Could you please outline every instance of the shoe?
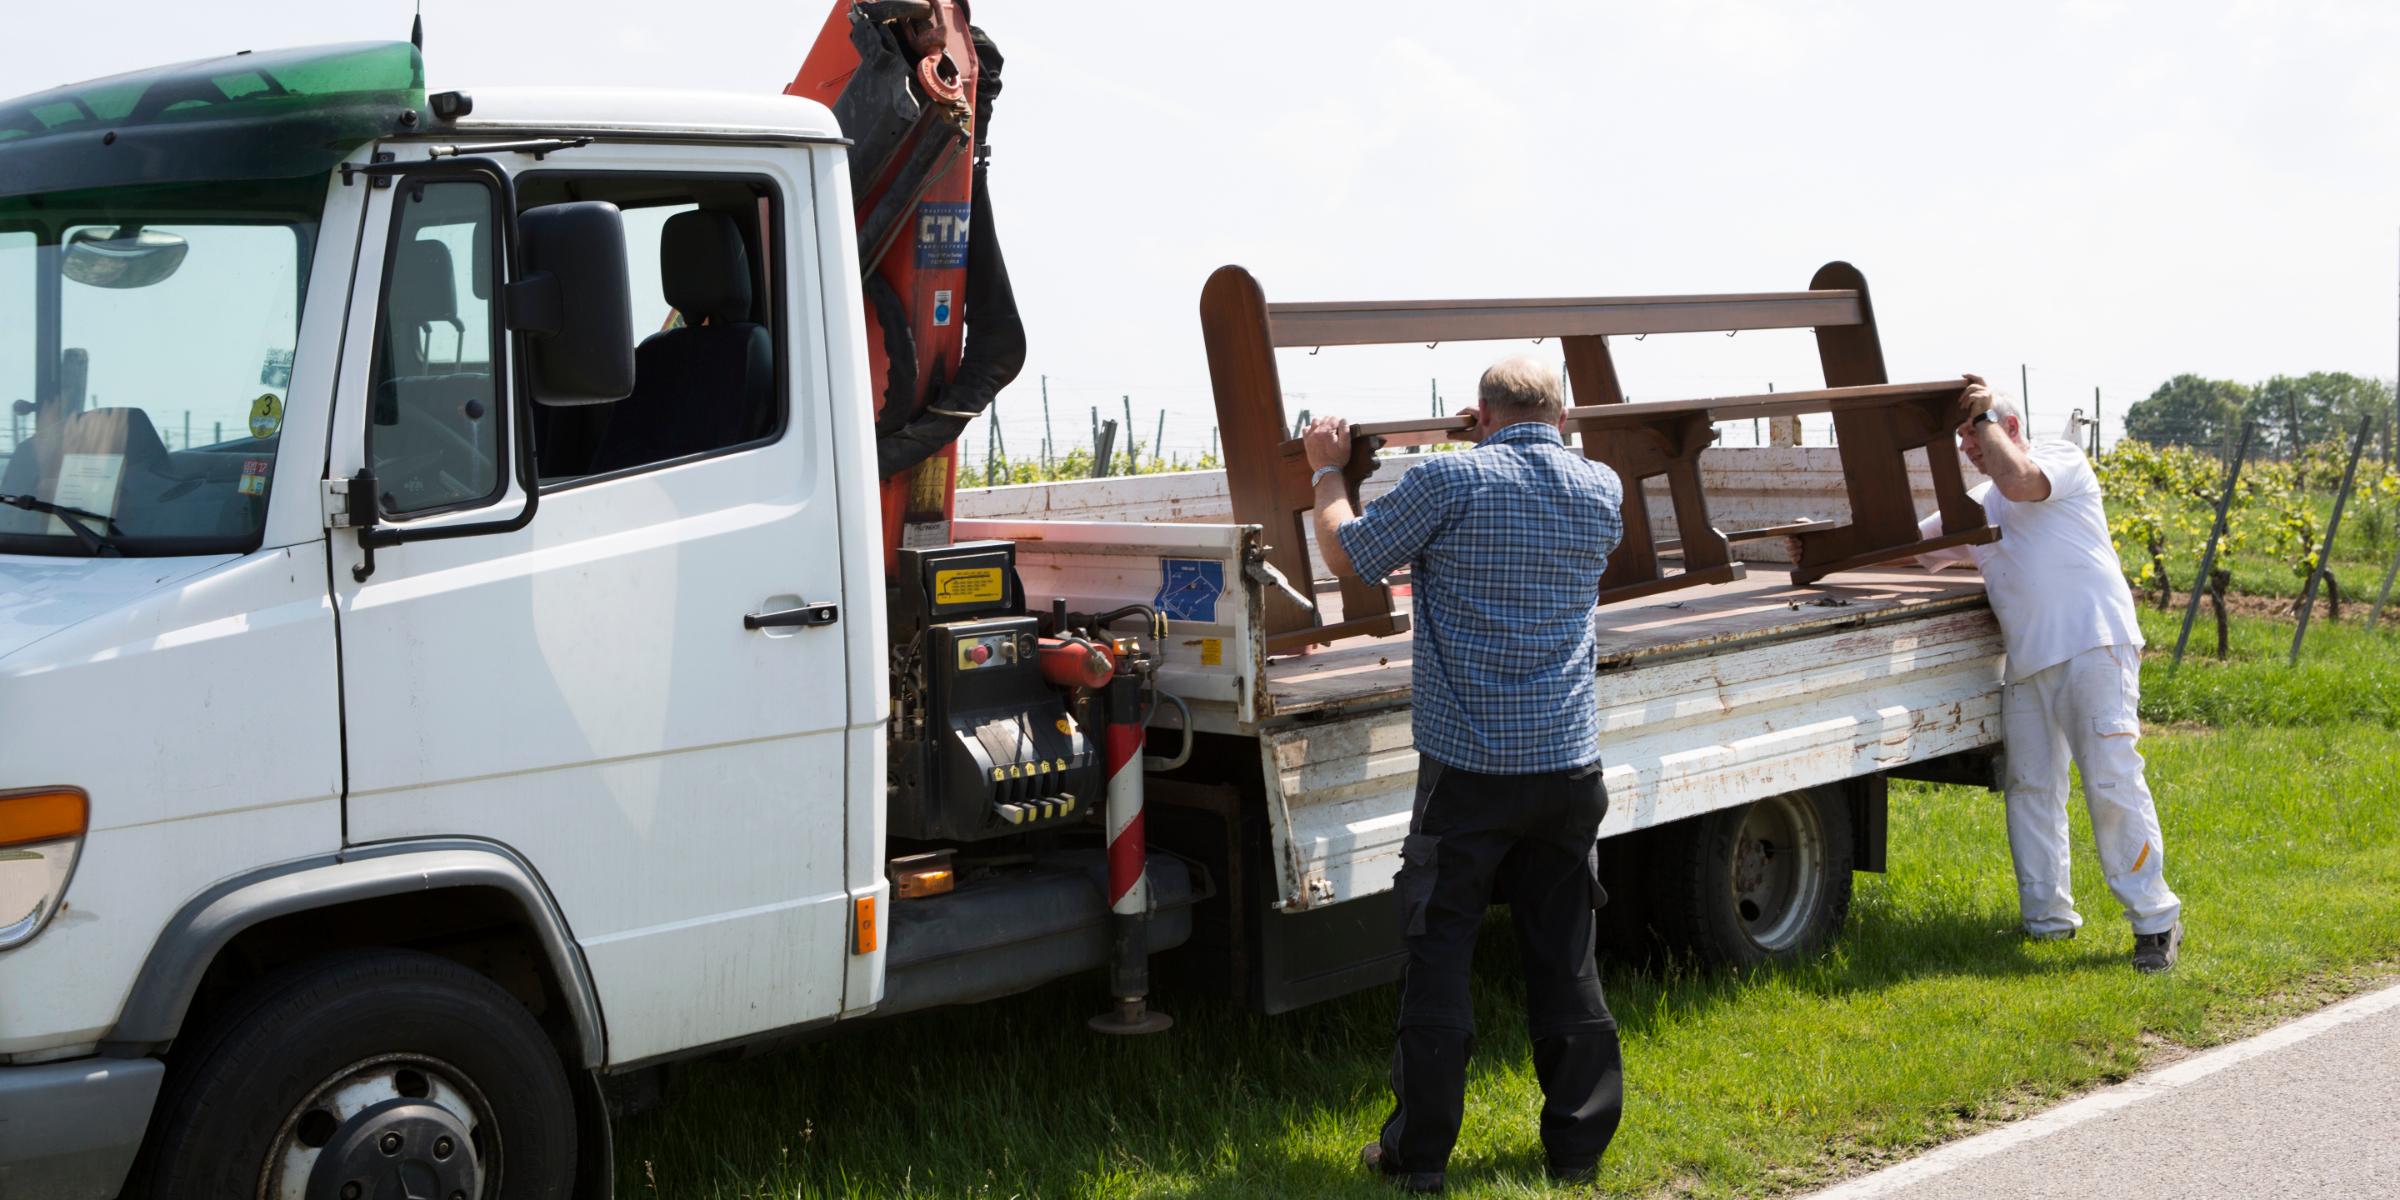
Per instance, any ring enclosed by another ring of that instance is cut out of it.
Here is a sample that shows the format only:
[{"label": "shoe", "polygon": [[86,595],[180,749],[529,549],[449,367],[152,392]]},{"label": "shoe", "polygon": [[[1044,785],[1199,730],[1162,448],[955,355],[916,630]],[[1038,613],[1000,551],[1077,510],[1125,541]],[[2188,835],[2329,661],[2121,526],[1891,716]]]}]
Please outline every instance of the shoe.
[{"label": "shoe", "polygon": [[2137,934],[2134,940],[2132,963],[2136,970],[2145,973],[2163,973],[2173,968],[2179,960],[2184,933],[2182,924],[2179,919],[2169,930],[2154,934]]},{"label": "shoe", "polygon": [[1365,1144],[1360,1153],[1360,1162],[1370,1172],[1387,1178],[1404,1192],[1427,1194],[1441,1193],[1447,1184],[1445,1172],[1402,1172],[1387,1165],[1385,1149],[1379,1140]]},{"label": "shoe", "polygon": [[1591,1186],[1597,1182],[1599,1162],[1595,1161],[1575,1167],[1570,1167],[1554,1162],[1546,1163],[1546,1175],[1553,1184],[1568,1186]]},{"label": "shoe", "polygon": [[2071,926],[2061,930],[2038,931],[2027,928],[2024,932],[2027,939],[2035,941],[2061,941],[2074,939],[2078,928]]}]

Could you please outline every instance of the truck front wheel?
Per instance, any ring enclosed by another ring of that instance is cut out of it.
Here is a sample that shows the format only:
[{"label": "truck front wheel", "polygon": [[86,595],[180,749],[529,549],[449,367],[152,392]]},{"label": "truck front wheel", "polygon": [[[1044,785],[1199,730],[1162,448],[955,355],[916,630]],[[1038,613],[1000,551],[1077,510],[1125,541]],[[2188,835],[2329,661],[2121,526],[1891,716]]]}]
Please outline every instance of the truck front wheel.
[{"label": "truck front wheel", "polygon": [[177,1047],[153,1126],[148,1192],[157,1197],[260,1197],[275,1200],[353,1200],[381,1196],[437,1196],[449,1200],[548,1200],[570,1195],[576,1158],[573,1102],[560,1058],[528,1011],[498,985],[453,961],[417,952],[378,950],[333,954],[258,982]]},{"label": "truck front wheel", "polygon": [[1854,850],[1849,807],[1836,789],[1812,789],[1772,797],[1684,822],[1668,831],[1669,853],[1656,863],[1662,893],[1656,924],[1670,946],[1711,964],[1738,968],[1805,956],[1823,947],[1845,924],[1851,895]]}]

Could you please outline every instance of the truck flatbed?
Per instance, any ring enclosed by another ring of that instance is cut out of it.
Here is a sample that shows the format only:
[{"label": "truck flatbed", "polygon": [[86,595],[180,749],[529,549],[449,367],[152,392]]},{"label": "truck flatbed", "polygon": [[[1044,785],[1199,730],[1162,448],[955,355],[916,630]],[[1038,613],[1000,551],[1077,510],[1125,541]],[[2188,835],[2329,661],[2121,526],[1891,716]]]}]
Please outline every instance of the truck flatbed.
[{"label": "truck flatbed", "polygon": [[[1601,675],[1696,655],[1713,654],[1792,638],[1988,607],[1980,577],[1970,570],[1931,573],[1910,565],[1848,573],[1808,587],[1793,587],[1784,572],[1770,567],[1744,580],[1681,591],[1659,600],[1605,607],[1598,614]],[[1277,718],[1407,703],[1412,688],[1412,634],[1347,639],[1301,653],[1268,657],[1265,685],[1268,712]],[[1319,606],[1338,615],[1339,593],[1320,595]]]},{"label": "truck flatbed", "polygon": [[[1926,572],[1909,565],[1850,572],[1794,588],[1779,563],[1757,562],[1753,577],[1602,607],[1597,720],[1610,804],[1604,837],[1683,820],[1764,798],[1843,783],[1998,742],[2001,634],[1972,571]],[[1066,509],[1079,517],[1133,516],[1130,521],[1018,517],[959,520],[958,539],[997,538],[1015,542],[1026,591],[1033,601],[1063,596],[1073,608],[1096,612],[1127,602],[1155,603],[1170,617],[1160,656],[1162,689],[1188,702],[1196,731],[1256,745],[1280,913],[1301,913],[1388,891],[1408,828],[1417,762],[1409,703],[1412,690],[1411,635],[1363,636],[1309,648],[1305,653],[1267,654],[1261,614],[1274,584],[1260,565],[1261,530],[1253,526],[1160,520],[1161,513],[1117,511],[1090,503]],[[1119,509],[1143,479],[1054,485],[1036,499],[1056,515],[1062,502],[1105,483]],[[1187,495],[1185,517],[1208,513],[1211,497],[1191,481],[1160,476]],[[1339,621],[1338,593],[1320,596],[1320,614]]]}]

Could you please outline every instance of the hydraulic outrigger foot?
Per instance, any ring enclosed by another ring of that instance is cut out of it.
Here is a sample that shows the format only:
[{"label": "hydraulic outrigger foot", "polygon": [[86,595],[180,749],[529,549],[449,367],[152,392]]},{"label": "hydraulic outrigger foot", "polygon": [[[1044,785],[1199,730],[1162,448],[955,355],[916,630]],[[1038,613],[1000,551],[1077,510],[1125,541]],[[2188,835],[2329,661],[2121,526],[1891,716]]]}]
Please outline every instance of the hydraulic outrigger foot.
[{"label": "hydraulic outrigger foot", "polygon": [[1148,1009],[1144,997],[1122,997],[1117,1000],[1116,1007],[1110,1011],[1093,1017],[1088,1022],[1090,1028],[1099,1033],[1114,1035],[1134,1035],[1164,1032],[1172,1027],[1174,1021],[1169,1015]]}]

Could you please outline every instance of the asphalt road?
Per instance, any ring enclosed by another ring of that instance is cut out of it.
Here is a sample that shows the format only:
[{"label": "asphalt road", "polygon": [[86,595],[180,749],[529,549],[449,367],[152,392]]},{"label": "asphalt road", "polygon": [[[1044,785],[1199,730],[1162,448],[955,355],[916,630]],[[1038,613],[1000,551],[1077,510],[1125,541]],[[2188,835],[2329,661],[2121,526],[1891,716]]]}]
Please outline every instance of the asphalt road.
[{"label": "asphalt road", "polygon": [[2242,1042],[2228,1044],[2016,1123],[1939,1148],[1924,1156],[1815,1194],[1812,1200],[1962,1200],[2007,1197],[2030,1200],[2236,1198],[2388,1198],[2400,1196],[2400,985],[2360,996]]}]

